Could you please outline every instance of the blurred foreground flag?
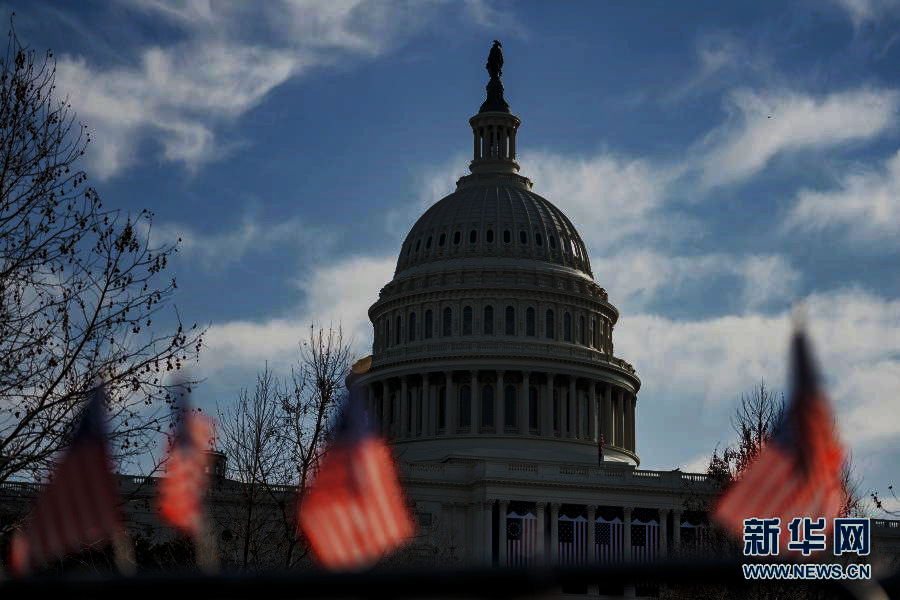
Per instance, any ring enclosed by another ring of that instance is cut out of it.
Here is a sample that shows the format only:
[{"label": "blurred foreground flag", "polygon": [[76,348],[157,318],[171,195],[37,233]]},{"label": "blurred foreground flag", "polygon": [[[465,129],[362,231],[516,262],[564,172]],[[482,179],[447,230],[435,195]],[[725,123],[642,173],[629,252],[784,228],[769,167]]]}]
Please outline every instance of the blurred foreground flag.
[{"label": "blurred foreground flag", "polygon": [[719,501],[713,516],[719,524],[739,538],[744,533],[744,519],[780,517],[784,529],[794,517],[832,518],[838,515],[843,499],[841,476],[844,454],[835,432],[835,423],[826,398],[820,389],[806,337],[802,329],[794,333],[791,352],[793,385],[790,401],[769,443],[765,446],[757,459]]},{"label": "blurred foreground flag", "polygon": [[[367,427],[364,408],[358,394],[351,392],[344,409],[335,442],[324,457],[315,482],[306,495],[300,499],[299,526],[310,542],[315,558],[320,565],[330,570],[350,570],[368,568],[389,552],[404,544],[414,533],[413,521],[405,503],[393,457],[385,442]],[[353,373],[365,372],[369,364],[364,359],[354,364]]]},{"label": "blurred foreground flag", "polygon": [[[209,442],[213,435],[212,422],[204,416],[191,411],[184,391],[184,398],[181,403],[176,402],[174,412],[183,411],[183,418],[177,427],[170,444],[168,459],[166,463],[167,475],[159,484],[159,511],[163,519],[177,529],[196,538],[206,534],[204,500],[211,477],[211,455],[208,451]],[[181,389],[186,390],[187,385],[183,385]]]},{"label": "blurred foreground flag", "polygon": [[21,576],[53,559],[104,540],[112,541],[123,533],[119,509],[119,498],[106,442],[104,409],[105,390],[103,384],[98,384],[93,391],[71,445],[62,457],[52,478],[37,501],[24,530],[16,533],[10,547],[9,567],[13,575]]}]

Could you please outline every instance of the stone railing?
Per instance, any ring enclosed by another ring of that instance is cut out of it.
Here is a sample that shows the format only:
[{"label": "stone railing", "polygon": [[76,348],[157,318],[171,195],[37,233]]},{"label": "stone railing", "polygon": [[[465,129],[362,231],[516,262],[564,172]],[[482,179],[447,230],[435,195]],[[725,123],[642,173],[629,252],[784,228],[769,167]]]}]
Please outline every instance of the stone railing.
[{"label": "stone railing", "polygon": [[506,354],[531,355],[543,358],[552,357],[569,358],[612,366],[636,376],[635,368],[626,361],[591,348],[561,343],[548,343],[513,341],[490,341],[472,340],[470,341],[430,342],[411,343],[402,347],[385,350],[373,356],[373,368],[396,362],[416,358],[425,358],[430,355],[444,357],[458,353],[470,355],[487,354]]}]

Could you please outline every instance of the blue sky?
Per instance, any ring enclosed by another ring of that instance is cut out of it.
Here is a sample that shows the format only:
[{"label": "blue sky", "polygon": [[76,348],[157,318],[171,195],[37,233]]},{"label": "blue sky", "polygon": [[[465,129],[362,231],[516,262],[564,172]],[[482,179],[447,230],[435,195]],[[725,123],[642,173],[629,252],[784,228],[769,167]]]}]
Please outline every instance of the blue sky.
[{"label": "blue sky", "polygon": [[365,312],[393,273],[396,254],[409,227],[465,173],[471,145],[468,121],[484,98],[484,63],[492,39],[503,40],[506,97],[523,122],[518,140],[522,173],[569,215],[587,242],[596,278],[622,313],[614,334],[617,354],[635,365],[644,383],[638,400],[638,442],[644,468],[701,468],[713,448],[734,438],[729,422],[739,396],[761,379],[783,390],[791,306],[803,301],[843,436],[853,453],[864,491],[897,482],[900,360],[900,1],[623,3],[466,2],[176,2],[125,0],[118,2],[5,3],[23,41],[40,49],[52,47],[59,60],[57,86],[95,133],[85,166],[108,206],[155,209],[154,240],[184,239],[172,269],[179,279],[178,309],[186,321],[212,324],[197,372],[208,379],[197,395],[208,406],[231,400],[266,362],[284,373],[311,321],[342,323],[361,353],[372,343]]}]

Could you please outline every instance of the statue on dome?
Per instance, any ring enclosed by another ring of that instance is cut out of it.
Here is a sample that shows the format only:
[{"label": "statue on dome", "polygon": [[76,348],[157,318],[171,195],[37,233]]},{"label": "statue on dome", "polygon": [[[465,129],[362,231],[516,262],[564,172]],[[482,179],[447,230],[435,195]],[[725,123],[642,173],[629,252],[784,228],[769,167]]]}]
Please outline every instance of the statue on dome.
[{"label": "statue on dome", "polygon": [[501,51],[502,45],[499,41],[494,40],[486,65],[486,67],[492,80],[499,80],[502,73],[503,60],[502,49]]}]

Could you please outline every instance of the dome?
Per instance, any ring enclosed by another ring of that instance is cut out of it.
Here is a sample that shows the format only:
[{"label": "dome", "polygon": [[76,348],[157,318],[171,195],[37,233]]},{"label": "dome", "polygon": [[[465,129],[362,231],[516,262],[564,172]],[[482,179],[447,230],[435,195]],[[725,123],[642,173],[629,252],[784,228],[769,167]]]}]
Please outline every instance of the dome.
[{"label": "dome", "polygon": [[394,278],[455,267],[478,266],[487,263],[498,265],[510,261],[522,262],[533,261],[535,268],[542,264],[593,278],[586,247],[571,221],[550,201],[531,191],[531,181],[518,175],[475,175],[460,178],[457,190],[431,206],[412,227],[401,248]]}]

